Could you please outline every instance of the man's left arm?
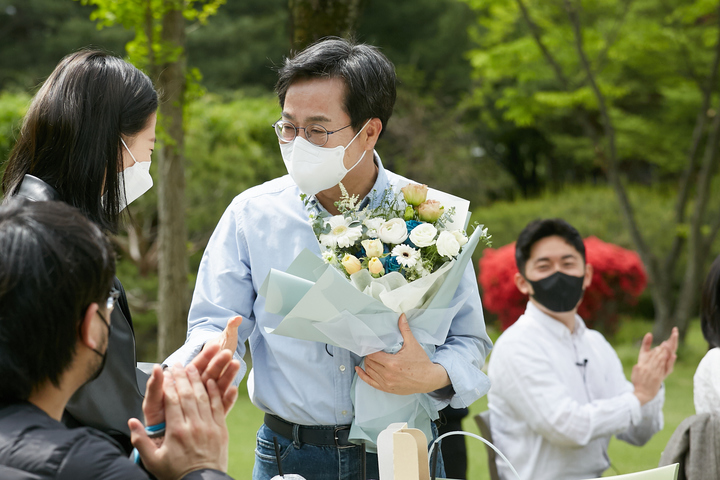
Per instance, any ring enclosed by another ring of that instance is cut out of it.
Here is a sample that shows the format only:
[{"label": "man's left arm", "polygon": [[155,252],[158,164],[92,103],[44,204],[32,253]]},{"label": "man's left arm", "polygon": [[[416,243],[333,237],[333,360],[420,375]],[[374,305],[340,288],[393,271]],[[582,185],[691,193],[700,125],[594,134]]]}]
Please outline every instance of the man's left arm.
[{"label": "man's left arm", "polygon": [[[653,399],[641,406],[639,418],[634,416],[628,429],[621,433],[616,435],[618,439],[622,440],[632,445],[641,446],[648,442],[652,436],[663,428],[664,423],[663,408],[665,396],[665,390],[663,385]],[[626,393],[633,393],[635,389],[633,383],[627,380],[624,374],[623,367],[614,351],[613,352],[612,379],[618,395]]]},{"label": "man's left arm", "polygon": [[487,335],[477,281],[472,262],[469,261],[455,296],[456,297],[469,293],[468,298],[453,320],[444,344],[438,347],[431,360],[435,363],[443,366],[449,377],[451,385],[430,394],[439,410],[449,405],[455,409],[469,406],[478,399],[487,394],[490,387],[489,379],[481,370],[492,347],[492,342]]},{"label": "man's left arm", "polygon": [[379,352],[365,357],[365,370],[355,367],[359,377],[374,388],[387,392],[404,395],[416,393],[430,393],[438,410],[449,404],[456,408],[468,406],[487,392],[490,386],[487,376],[482,372],[481,368],[492,345],[486,333],[478,289],[473,267],[469,263],[454,297],[462,296],[469,292],[469,296],[452,321],[445,343],[439,347],[430,359],[412,334],[403,315],[398,323],[404,340],[402,349],[395,355]]}]

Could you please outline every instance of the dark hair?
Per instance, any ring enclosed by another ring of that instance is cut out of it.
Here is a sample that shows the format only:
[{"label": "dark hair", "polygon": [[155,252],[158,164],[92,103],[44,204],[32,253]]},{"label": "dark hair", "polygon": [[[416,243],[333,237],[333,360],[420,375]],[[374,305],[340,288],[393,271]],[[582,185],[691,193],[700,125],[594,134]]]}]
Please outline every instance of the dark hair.
[{"label": "dark hair", "polygon": [[375,47],[364,44],[356,44],[347,40],[335,37],[328,37],[313,44],[292,58],[286,58],[283,65],[279,70],[279,78],[275,88],[278,95],[281,108],[283,109],[287,90],[295,80],[317,77],[334,78],[342,78],[346,86],[346,91],[343,108],[350,117],[352,128],[356,131],[360,129],[366,121],[372,118],[380,118],[383,128],[381,135],[385,132],[388,121],[392,113],[396,97],[396,76],[393,64]]},{"label": "dark hair", "polygon": [[64,57],[33,99],[23,123],[19,139],[10,155],[2,182],[6,198],[15,195],[25,175],[34,175],[55,188],[63,201],[78,208],[89,218],[107,230],[116,232],[120,211],[119,202],[124,193],[118,180],[118,172],[122,170],[121,134],[133,137],[147,126],[150,116],[157,110],[158,98],[150,79],[137,68],[121,59],[100,51],[84,50]]},{"label": "dark hair", "polygon": [[91,222],[76,209],[61,202],[34,202],[24,199],[12,199],[0,208],[0,380],[0,402],[26,400],[36,387],[48,379],[58,387],[61,374],[68,368],[74,356],[80,323],[89,305],[106,301],[114,279],[115,261],[110,244],[98,226]]},{"label": "dark hair", "polygon": [[519,272],[523,275],[526,263],[530,256],[533,245],[542,239],[551,236],[558,236],[562,238],[580,253],[584,262],[586,259],[584,242],[578,231],[571,225],[562,219],[557,218],[555,219],[544,219],[531,221],[522,231],[518,237],[515,249],[515,254],[516,264]]},{"label": "dark hair", "polygon": [[706,340],[711,347],[720,347],[720,255],[714,261],[706,278],[703,286],[701,298],[701,310],[700,314],[701,320],[701,327],[703,335]]}]

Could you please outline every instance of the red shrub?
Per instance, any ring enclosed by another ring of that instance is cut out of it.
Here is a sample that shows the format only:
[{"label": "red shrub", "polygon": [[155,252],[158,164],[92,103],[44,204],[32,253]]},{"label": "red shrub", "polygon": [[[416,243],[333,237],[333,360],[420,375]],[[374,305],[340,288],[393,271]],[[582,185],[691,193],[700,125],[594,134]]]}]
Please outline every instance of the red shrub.
[{"label": "red shrub", "polygon": [[[633,305],[646,286],[647,280],[643,266],[638,255],[634,252],[609,243],[604,242],[595,237],[590,237],[585,240],[587,262],[593,265],[594,272],[591,286],[586,291],[578,312],[589,327],[597,329],[608,335],[612,335],[617,329],[618,310],[621,305]],[[517,271],[515,260],[515,243],[496,249],[486,248],[479,262],[479,274],[478,278],[483,290],[483,304],[487,310],[498,315],[503,330],[512,325],[524,311],[527,297],[518,290],[514,282],[514,276]]]}]

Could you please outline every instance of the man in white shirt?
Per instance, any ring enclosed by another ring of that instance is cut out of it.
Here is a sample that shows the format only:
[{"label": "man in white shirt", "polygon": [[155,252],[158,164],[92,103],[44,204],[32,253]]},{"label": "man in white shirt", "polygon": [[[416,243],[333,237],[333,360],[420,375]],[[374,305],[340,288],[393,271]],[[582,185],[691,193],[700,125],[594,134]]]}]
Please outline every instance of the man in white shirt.
[{"label": "man in white shirt", "polygon": [[[600,477],[610,464],[607,449],[612,434],[634,445],[642,445],[663,427],[664,380],[673,369],[679,332],[674,328],[671,338],[651,350],[652,334],[646,334],[630,382],[625,378],[620,360],[610,345],[599,332],[588,329],[577,313],[584,291],[591,283],[593,268],[586,261],[583,241],[576,229],[562,219],[534,220],[521,232],[516,245],[516,261],[519,273],[514,277],[517,288],[529,297],[526,312],[497,340],[489,365],[489,375],[492,387],[488,395],[492,434],[496,445],[504,453],[523,479],[569,480]],[[509,467],[498,459],[498,471],[502,479],[514,478]]]}]

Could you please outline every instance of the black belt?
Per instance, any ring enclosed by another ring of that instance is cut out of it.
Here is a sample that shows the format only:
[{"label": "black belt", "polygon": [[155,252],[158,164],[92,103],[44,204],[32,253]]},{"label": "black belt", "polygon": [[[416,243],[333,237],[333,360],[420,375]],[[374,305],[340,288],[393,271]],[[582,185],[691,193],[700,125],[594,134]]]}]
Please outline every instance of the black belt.
[{"label": "black belt", "polygon": [[264,418],[264,422],[267,427],[282,436],[291,440],[295,440],[294,431],[297,426],[297,434],[298,438],[301,443],[319,446],[335,446],[339,448],[346,447],[357,446],[349,441],[350,425],[327,426],[307,426],[294,424],[274,415],[265,413]]}]

